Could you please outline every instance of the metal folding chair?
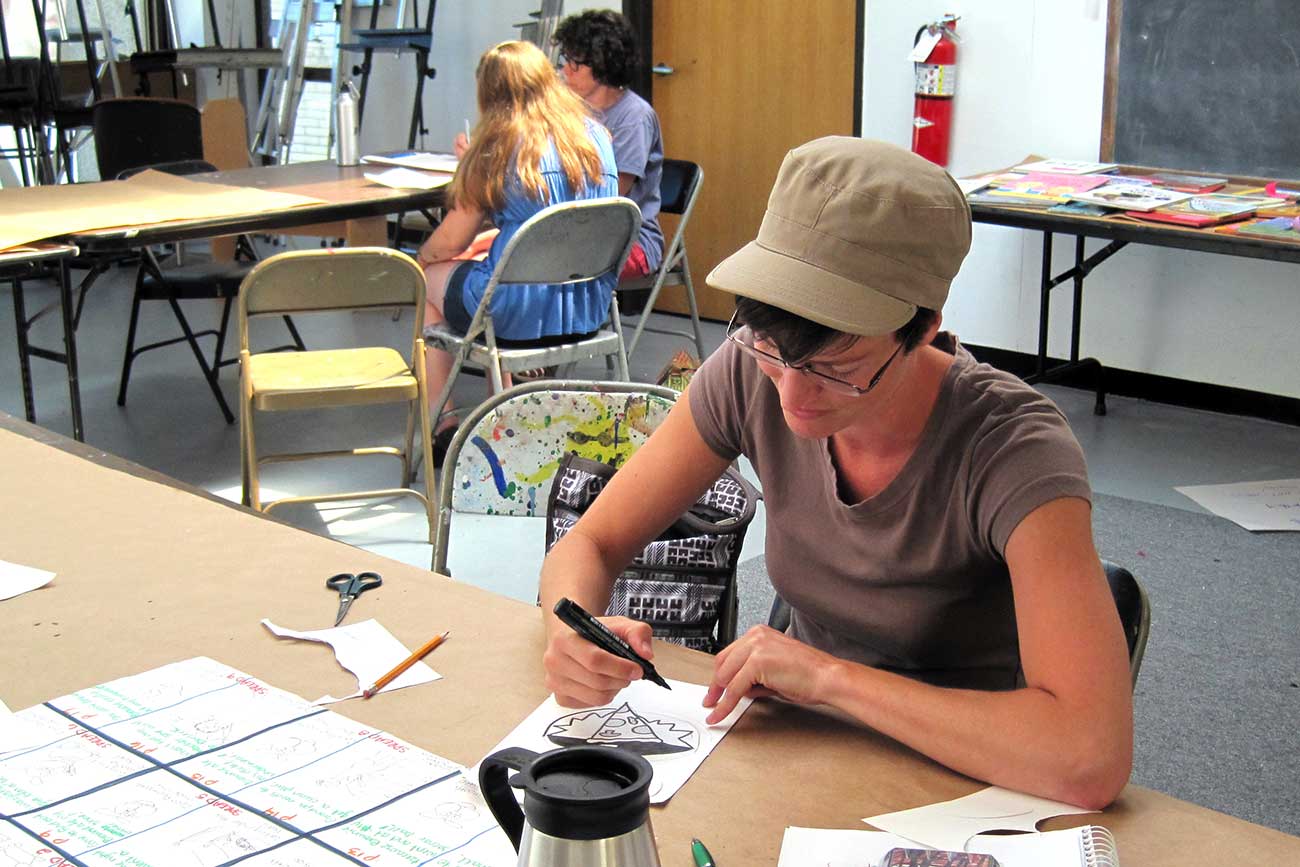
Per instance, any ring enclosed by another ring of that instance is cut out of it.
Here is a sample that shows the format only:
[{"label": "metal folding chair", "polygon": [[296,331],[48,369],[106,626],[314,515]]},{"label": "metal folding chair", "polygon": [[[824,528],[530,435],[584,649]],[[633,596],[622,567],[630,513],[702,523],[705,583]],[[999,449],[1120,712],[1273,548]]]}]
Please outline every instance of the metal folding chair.
[{"label": "metal folding chair", "polygon": [[[422,328],[425,297],[424,274],[408,255],[385,248],[358,247],[282,253],[258,263],[244,281],[239,294],[241,462],[244,504],[264,512],[289,502],[321,502],[410,495],[422,501],[429,519],[429,541],[434,541],[432,474],[426,474],[424,493],[409,487],[414,478],[413,439],[418,426],[423,459],[429,465],[431,442]],[[321,451],[258,455],[254,433],[254,415],[259,412],[368,405],[406,402],[408,409],[403,447],[376,445]],[[339,348],[287,353],[249,351],[248,327],[250,318],[304,312],[374,309],[410,309],[413,321],[412,342],[408,356],[388,347]],[[259,495],[259,465],[276,461],[382,455],[400,459],[402,487],[287,497],[263,504]]]},{"label": "metal folding chair", "polygon": [[496,336],[490,306],[497,291],[509,292],[511,284],[569,284],[590,280],[622,267],[640,227],[640,212],[634,202],[624,198],[604,198],[561,203],[545,208],[526,221],[508,241],[465,335],[457,334],[444,322],[425,329],[425,338],[430,348],[440,348],[454,355],[448,379],[433,405],[442,413],[464,364],[469,363],[486,369],[494,393],[502,391],[502,374],[562,365],[566,376],[578,362],[601,356],[614,360],[619,380],[629,380],[626,350],[613,294],[610,313],[612,329],[599,329],[595,334],[559,343],[549,340],[534,342],[510,341],[509,346],[501,346]]},{"label": "metal folding chair", "polygon": [[[685,231],[703,182],[703,171],[697,164],[684,160],[664,159],[661,183],[661,213],[681,215],[673,238],[665,250],[660,266],[654,273],[620,282],[616,291],[625,293],[640,290],[649,290],[644,306],[635,323],[635,329],[627,346],[627,356],[632,357],[644,331],[679,336],[694,341],[699,360],[706,356],[702,337],[699,314],[685,244]],[[661,289],[666,286],[684,286],[691,326],[691,332],[647,325]]]}]

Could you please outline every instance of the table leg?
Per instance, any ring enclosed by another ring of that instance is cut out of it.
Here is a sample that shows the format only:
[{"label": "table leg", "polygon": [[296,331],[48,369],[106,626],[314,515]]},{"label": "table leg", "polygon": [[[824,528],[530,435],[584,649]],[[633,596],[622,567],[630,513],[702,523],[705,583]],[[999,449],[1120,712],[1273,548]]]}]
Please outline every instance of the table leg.
[{"label": "table leg", "polygon": [[1052,232],[1044,231],[1043,238],[1042,261],[1040,283],[1040,301],[1038,347],[1035,376],[1044,377],[1047,371],[1048,329],[1050,305],[1050,292],[1053,287],[1051,279],[1052,244]]},{"label": "table leg", "polygon": [[21,279],[12,279],[12,288],[16,334],[20,368],[20,374],[26,421],[36,423],[31,373],[31,356],[28,338],[28,325],[26,315],[24,291]]},{"label": "table leg", "polygon": [[[1083,281],[1090,271],[1125,246],[1126,241],[1113,241],[1090,256],[1085,256],[1085,236],[1075,235],[1075,261],[1073,267],[1054,278],[1051,274],[1052,232],[1044,231],[1043,256],[1040,286],[1039,336],[1035,372],[1024,380],[1029,383],[1049,382],[1084,369],[1093,370],[1096,396],[1094,414],[1106,415],[1104,369],[1097,359],[1079,357]],[[1073,280],[1074,298],[1071,327],[1071,341],[1069,361],[1048,369],[1047,348],[1051,290],[1067,280]]]},{"label": "table leg", "polygon": [[59,277],[60,304],[63,328],[65,362],[67,369],[68,382],[74,439],[84,443],[84,436],[76,346],[76,331],[73,319],[73,304],[69,264],[66,259],[60,262]]}]

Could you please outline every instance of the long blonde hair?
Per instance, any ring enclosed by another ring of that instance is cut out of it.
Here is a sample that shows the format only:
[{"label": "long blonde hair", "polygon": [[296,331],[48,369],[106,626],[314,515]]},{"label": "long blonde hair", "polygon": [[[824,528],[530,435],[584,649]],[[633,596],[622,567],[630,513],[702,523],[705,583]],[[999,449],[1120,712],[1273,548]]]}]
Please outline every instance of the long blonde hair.
[{"label": "long blonde hair", "polygon": [[508,40],[486,51],[480,60],[476,74],[480,118],[471,143],[450,186],[449,195],[452,205],[487,211],[500,210],[505,205],[505,185],[513,167],[525,191],[530,191],[538,201],[547,202],[548,192],[538,164],[553,142],[571,189],[580,190],[585,182],[598,184],[602,173],[601,156],[588,130],[589,112],[585,103],[562,82],[546,55],[531,43]]}]

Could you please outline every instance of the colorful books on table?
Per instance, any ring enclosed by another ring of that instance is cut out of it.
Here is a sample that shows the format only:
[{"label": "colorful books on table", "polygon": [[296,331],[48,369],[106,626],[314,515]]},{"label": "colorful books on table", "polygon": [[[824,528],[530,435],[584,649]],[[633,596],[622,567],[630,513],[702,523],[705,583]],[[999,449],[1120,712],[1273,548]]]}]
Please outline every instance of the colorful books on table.
[{"label": "colorful books on table", "polygon": [[1086,191],[1105,184],[1107,177],[1094,175],[1089,176],[1063,175],[1038,172],[1024,173],[1005,173],[992,177],[986,186],[967,196],[971,202],[1004,205],[1013,207],[1046,208],[1066,202],[1068,193]]},{"label": "colorful books on table", "polygon": [[1294,242],[1300,242],[1300,217],[1283,216],[1260,219],[1220,227],[1214,230],[1217,232],[1242,236]]},{"label": "colorful books on table", "polygon": [[1090,217],[1104,217],[1114,212],[1109,208],[1084,202],[1072,201],[1068,200],[1060,204],[1054,205],[1047,209],[1049,213],[1062,214],[1071,216]]},{"label": "colorful books on table", "polygon": [[1107,172],[1117,168],[1117,164],[1087,161],[1051,159],[1044,159],[1021,164],[1014,167],[1012,171],[1025,172],[1041,172],[1054,174],[1081,175]]},{"label": "colorful books on table", "polygon": [[1265,197],[1255,197],[1212,193],[1188,198],[1174,204],[1149,211],[1125,211],[1126,215],[1134,218],[1197,227],[1211,226],[1248,218],[1259,209],[1272,207],[1280,204],[1279,200]]},{"label": "colorful books on table", "polygon": [[1191,194],[1169,190],[1153,186],[1139,186],[1131,184],[1106,184],[1094,189],[1070,194],[1066,197],[1074,201],[1081,201],[1125,211],[1145,212],[1167,207],[1181,201],[1191,198]]},{"label": "colorful books on table", "polygon": [[1226,184],[1228,179],[1169,172],[1152,172],[1141,175],[1130,176],[1149,181],[1155,185],[1176,191],[1200,194],[1212,192],[1221,188]]}]

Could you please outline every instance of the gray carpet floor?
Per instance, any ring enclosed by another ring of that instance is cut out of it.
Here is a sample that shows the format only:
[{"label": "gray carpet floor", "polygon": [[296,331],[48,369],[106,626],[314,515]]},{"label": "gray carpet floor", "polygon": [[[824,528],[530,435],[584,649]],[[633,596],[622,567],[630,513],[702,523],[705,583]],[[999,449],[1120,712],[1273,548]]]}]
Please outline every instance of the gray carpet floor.
[{"label": "gray carpet floor", "polygon": [[[1300,533],[1250,533],[1221,518],[1096,493],[1094,508],[1094,532],[1101,556],[1128,567],[1145,586],[1153,609],[1150,636],[1135,694],[1135,760],[1132,782],[1291,834],[1300,834],[1300,630]],[[741,630],[766,621],[773,595],[761,556],[744,562],[738,570]]]}]

